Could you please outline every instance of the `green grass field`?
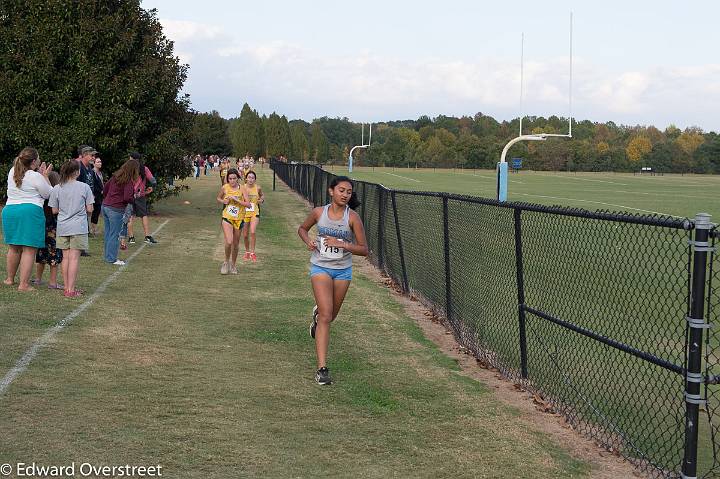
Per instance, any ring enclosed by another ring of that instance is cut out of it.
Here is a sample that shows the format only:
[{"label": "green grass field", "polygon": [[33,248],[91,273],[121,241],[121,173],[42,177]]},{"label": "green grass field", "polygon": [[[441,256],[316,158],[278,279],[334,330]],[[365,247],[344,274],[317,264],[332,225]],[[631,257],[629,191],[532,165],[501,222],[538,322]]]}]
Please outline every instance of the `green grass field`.
[{"label": "green grass field", "polygon": [[[597,209],[645,214],[654,213],[692,218],[699,212],[709,213],[720,223],[720,195],[716,194],[720,186],[720,176],[706,175],[684,175],[644,176],[619,173],[575,173],[523,171],[509,176],[508,199],[514,201],[577,207],[593,210]],[[420,191],[441,191],[495,198],[496,172],[489,170],[467,170],[387,168],[356,167],[351,176],[360,180],[380,183],[389,188]],[[325,168],[336,174],[346,174],[348,169],[337,166]]]},{"label": "green grass field", "polygon": [[[254,477],[396,477],[571,478],[593,475],[592,466],[570,454],[527,422],[521,412],[498,402],[487,387],[462,375],[457,365],[432,345],[387,291],[358,272],[334,329],[329,360],[337,384],[323,389],[313,383],[314,351],[307,330],[312,301],[307,275],[308,254],[294,231],[308,210],[279,182],[277,192],[270,191],[271,179],[266,169],[258,179],[269,194],[259,230],[258,264],[243,264],[237,276],[220,277],[221,245],[216,176],[188,181],[193,189],[159,204],[151,228],[170,220],[156,236],[161,244],[146,248],[82,311],[76,311],[81,301],[64,299],[55,291],[41,290],[23,295],[9,287],[0,287],[0,379],[8,372],[28,348],[51,327],[76,310],[73,321],[56,335],[0,398],[0,463],[33,462],[46,465],[64,465],[72,461],[111,465],[162,465],[165,477],[195,478]],[[82,259],[78,286],[92,294],[117,269],[101,262],[102,240],[91,240],[92,257]],[[0,274],[5,275],[5,245],[1,245]]]}]

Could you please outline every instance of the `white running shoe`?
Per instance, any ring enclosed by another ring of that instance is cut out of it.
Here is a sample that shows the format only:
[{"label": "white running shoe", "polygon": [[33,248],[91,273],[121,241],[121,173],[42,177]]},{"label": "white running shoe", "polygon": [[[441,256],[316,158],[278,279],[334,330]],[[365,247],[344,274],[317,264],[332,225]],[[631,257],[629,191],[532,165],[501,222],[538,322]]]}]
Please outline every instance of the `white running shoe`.
[{"label": "white running shoe", "polygon": [[229,266],[228,262],[223,262],[223,263],[220,270],[220,274],[223,275],[227,275],[229,271]]},{"label": "white running shoe", "polygon": [[116,260],[113,264],[113,265],[122,266],[126,265],[126,262],[121,260]]}]

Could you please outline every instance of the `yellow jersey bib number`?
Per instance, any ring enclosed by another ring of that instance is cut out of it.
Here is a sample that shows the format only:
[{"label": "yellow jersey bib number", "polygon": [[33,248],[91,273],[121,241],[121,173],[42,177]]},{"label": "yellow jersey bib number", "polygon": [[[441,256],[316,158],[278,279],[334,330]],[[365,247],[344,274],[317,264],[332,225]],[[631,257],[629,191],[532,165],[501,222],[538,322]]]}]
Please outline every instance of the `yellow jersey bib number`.
[{"label": "yellow jersey bib number", "polygon": [[240,210],[238,206],[234,205],[227,205],[226,211],[228,215],[235,219],[239,217]]}]

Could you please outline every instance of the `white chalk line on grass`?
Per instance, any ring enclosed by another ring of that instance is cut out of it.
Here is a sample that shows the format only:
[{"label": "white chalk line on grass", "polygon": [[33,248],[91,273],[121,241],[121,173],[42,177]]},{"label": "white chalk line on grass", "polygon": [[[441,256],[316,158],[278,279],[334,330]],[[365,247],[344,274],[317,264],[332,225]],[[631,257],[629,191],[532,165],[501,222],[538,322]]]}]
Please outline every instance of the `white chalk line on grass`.
[{"label": "white chalk line on grass", "polygon": [[537,176],[540,176],[553,178],[573,180],[580,181],[595,182],[612,184],[624,186],[628,186],[628,184],[604,180],[593,179],[573,177],[569,176],[555,175],[551,175],[537,174]]},{"label": "white chalk line on grass", "polygon": [[683,186],[693,186],[697,185],[710,186],[717,186],[716,178],[701,177],[679,176],[677,174],[673,176],[650,176],[638,175],[628,176],[628,179],[635,179],[659,182],[665,181],[674,182],[680,181],[688,183]]},{"label": "white chalk line on grass", "polygon": [[618,207],[620,208],[648,213],[655,214],[677,218],[683,218],[683,217],[661,212],[654,211],[635,208],[623,205],[614,204],[595,201],[578,199],[574,198],[567,198],[550,196],[521,193],[521,195],[526,196],[542,198],[554,199],[570,201],[574,201],[597,204],[608,206]]},{"label": "white chalk line on grass", "polygon": [[[120,266],[117,270],[110,275],[93,293],[88,299],[65,317],[49,329],[39,338],[31,346],[16,363],[0,382],[0,396],[2,396],[14,380],[22,374],[37,355],[50,341],[79,315],[94,303],[94,302],[120,274],[127,266]],[[144,243],[127,259],[126,263],[130,263],[148,244]],[[151,234],[154,236],[171,220],[167,219]]]},{"label": "white chalk line on grass", "polygon": [[415,179],[399,175],[387,172],[382,172],[388,175],[394,176],[400,178],[409,180],[422,183],[421,182],[423,181]]},{"label": "white chalk line on grass", "polygon": [[[483,175],[471,174],[471,176],[477,177],[494,180],[496,181],[497,179],[497,177],[492,177]],[[517,180],[509,179],[508,181],[512,183],[520,184],[524,184],[524,182]]]},{"label": "white chalk line on grass", "polygon": [[[616,193],[631,194],[651,196],[657,196],[665,198],[671,197],[673,198],[677,198],[679,194],[667,194],[661,193],[643,192],[620,190],[594,190],[594,192],[603,192]],[[705,199],[711,200],[715,200],[717,197],[708,196],[704,196],[688,195],[682,194],[682,198]]]}]

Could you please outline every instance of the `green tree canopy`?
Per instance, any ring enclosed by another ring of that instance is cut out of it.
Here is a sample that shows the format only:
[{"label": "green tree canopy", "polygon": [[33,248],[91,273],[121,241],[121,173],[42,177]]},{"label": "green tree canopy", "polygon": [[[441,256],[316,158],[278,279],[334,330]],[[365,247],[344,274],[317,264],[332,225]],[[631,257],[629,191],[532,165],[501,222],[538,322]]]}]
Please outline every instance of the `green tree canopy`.
[{"label": "green tree canopy", "polygon": [[[165,176],[186,175],[190,169],[182,160],[189,137],[191,118],[188,112],[188,97],[179,95],[186,78],[187,66],[181,64],[173,52],[173,43],[165,37],[155,10],[142,10],[139,0],[84,0],[72,2],[56,0],[9,0],[0,2],[0,149],[2,169],[7,170],[11,161],[24,146],[35,146],[42,158],[56,164],[76,155],[78,144],[94,145],[105,161],[106,171],[112,171],[127,159],[128,150],[138,150],[145,154],[147,162],[161,180]],[[0,186],[4,187],[6,175],[0,172]]]},{"label": "green tree canopy", "polygon": [[[720,172],[720,157],[717,153],[720,141],[716,133],[706,133],[694,127],[681,131],[672,125],[663,130],[650,126],[632,126],[618,125],[611,121],[600,123],[585,120],[573,121],[573,136],[572,140],[552,139],[545,142],[519,142],[508,151],[508,158],[520,157],[526,160],[524,164],[527,169],[579,171],[633,171],[642,166],[652,166],[660,171],[709,173]],[[500,122],[482,113],[457,117],[442,115],[435,118],[424,115],[415,120],[397,120],[373,123],[373,135],[371,148],[356,150],[353,155],[357,165],[365,165],[494,168],[505,145],[519,134],[519,119]],[[301,120],[289,121],[288,132],[283,132],[286,120],[275,112],[265,120],[265,140],[260,139],[263,150],[275,155],[282,151],[289,151],[288,159],[324,163],[331,161],[345,162],[352,147],[360,144],[361,124],[342,118],[318,117],[311,123]],[[529,116],[523,119],[523,133],[566,133],[568,125],[568,118]],[[250,116],[258,114],[247,106],[242,110]],[[369,136],[366,128],[366,143]],[[288,150],[287,135],[290,139]]]},{"label": "green tree canopy", "polygon": [[310,152],[308,140],[306,133],[306,128],[302,121],[293,121],[290,125],[292,153],[289,159],[296,161],[308,161]]},{"label": "green tree canopy", "polygon": [[215,154],[224,156],[232,154],[232,145],[230,141],[228,121],[222,118],[216,110],[210,113],[199,113],[194,115],[192,131],[192,148],[194,153],[199,153],[205,155],[211,155]]},{"label": "green tree canopy", "polygon": [[326,163],[330,158],[330,145],[326,135],[325,134],[322,129],[319,122],[314,122],[311,127],[312,135],[311,133],[310,152],[311,160],[317,163],[322,164]]},{"label": "green tree canopy", "polygon": [[281,156],[279,155],[289,156],[292,151],[292,142],[290,130],[286,116],[281,117],[273,112],[269,117],[266,126],[265,132],[267,149],[267,154],[272,157]]},{"label": "green tree canopy", "polygon": [[257,112],[251,109],[249,105],[245,103],[241,111],[240,117],[231,123],[230,134],[235,156],[239,157],[243,157],[247,154],[257,157],[263,155],[265,151],[263,126],[262,121]]}]

